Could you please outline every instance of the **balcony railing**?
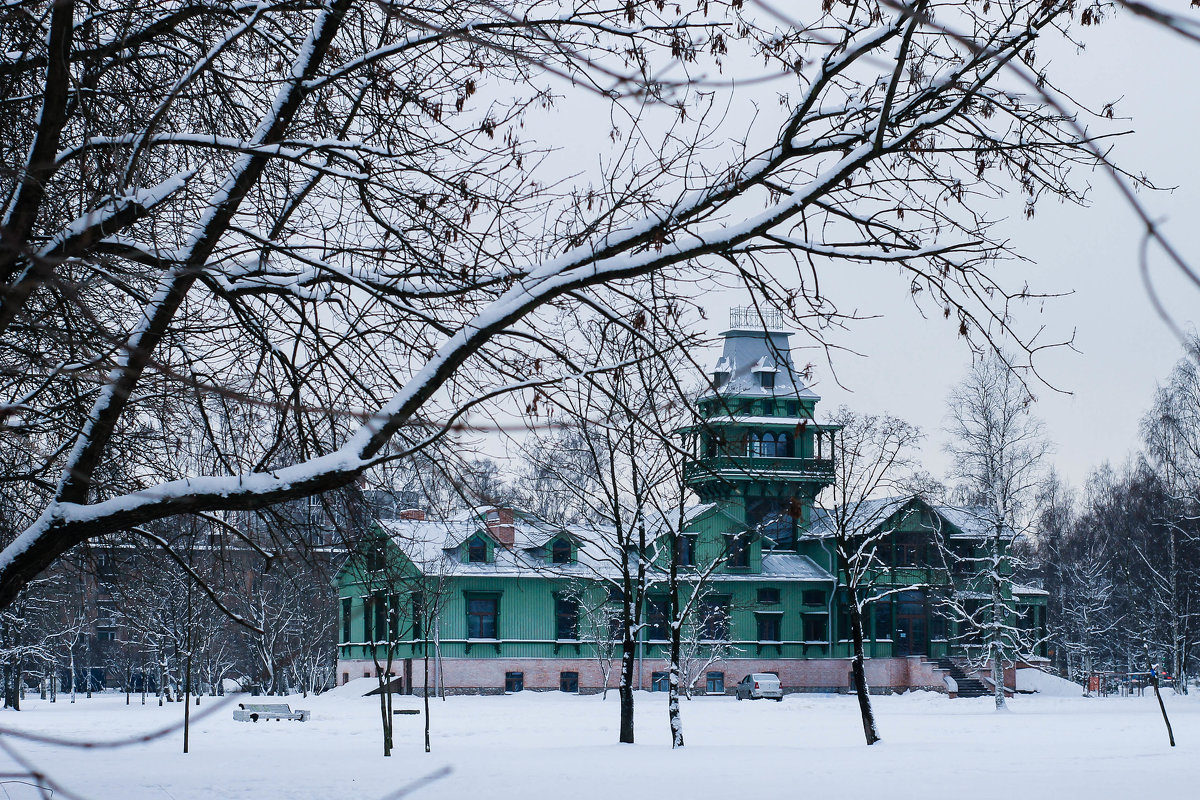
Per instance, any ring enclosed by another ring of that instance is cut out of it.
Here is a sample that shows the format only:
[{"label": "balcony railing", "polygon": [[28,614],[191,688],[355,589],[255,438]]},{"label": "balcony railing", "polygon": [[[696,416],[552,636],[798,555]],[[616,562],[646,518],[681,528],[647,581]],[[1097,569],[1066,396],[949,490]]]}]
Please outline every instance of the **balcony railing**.
[{"label": "balcony railing", "polygon": [[759,309],[750,307],[732,307],[730,311],[730,327],[736,329],[749,329],[773,331],[781,331],[786,329],[782,312],[776,309],[764,308]]},{"label": "balcony railing", "polygon": [[718,456],[703,458],[685,465],[685,479],[709,477],[728,479],[744,478],[748,479],[771,478],[829,480],[833,478],[833,459],[819,458],[751,457]]}]

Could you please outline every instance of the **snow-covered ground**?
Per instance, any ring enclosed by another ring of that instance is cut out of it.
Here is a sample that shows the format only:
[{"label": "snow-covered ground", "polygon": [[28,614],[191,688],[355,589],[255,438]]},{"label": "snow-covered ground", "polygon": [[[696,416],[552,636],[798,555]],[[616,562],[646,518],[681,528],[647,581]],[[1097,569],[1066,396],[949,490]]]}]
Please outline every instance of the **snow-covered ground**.
[{"label": "snow-covered ground", "polygon": [[[317,698],[286,698],[295,707],[312,709],[310,722],[235,723],[228,705],[192,725],[190,755],[181,753],[181,731],[146,744],[116,749],[73,749],[4,737],[0,741],[81,796],[101,800],[219,798],[382,798],[447,765],[453,771],[405,796],[416,798],[504,798],[590,800],[653,797],[673,783],[678,798],[864,798],[877,793],[889,798],[1013,798],[1017,800],[1189,796],[1200,775],[1200,698],[1165,695],[1179,745],[1171,750],[1154,698],[1017,697],[1008,713],[995,713],[989,699],[968,700],[927,693],[875,698],[884,744],[866,749],[853,697],[790,695],[782,702],[739,702],[727,697],[706,697],[682,703],[688,747],[670,752],[664,694],[640,694],[637,701],[637,746],[617,746],[617,698],[528,692],[509,696],[451,698],[433,702],[433,753],[422,753],[422,716],[396,716],[396,753],[389,759],[381,758],[378,699],[361,697],[362,681]],[[124,706],[124,697],[111,694],[53,704],[30,697],[23,712],[0,712],[0,727],[99,742],[137,735],[178,721],[181,704]],[[0,798],[38,797],[31,789],[0,777]],[[419,697],[400,697],[397,707],[419,707]],[[12,758],[1,754],[0,773],[13,772]],[[204,697],[199,711],[210,709],[214,700]]]}]

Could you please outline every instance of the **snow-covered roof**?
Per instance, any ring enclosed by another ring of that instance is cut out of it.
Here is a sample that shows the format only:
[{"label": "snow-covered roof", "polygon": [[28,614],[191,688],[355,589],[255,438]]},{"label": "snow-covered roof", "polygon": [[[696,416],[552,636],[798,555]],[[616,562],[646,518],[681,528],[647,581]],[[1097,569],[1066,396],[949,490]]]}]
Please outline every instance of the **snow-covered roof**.
[{"label": "snow-covered roof", "polygon": [[[458,549],[477,532],[492,536],[485,521],[478,513],[466,512],[450,519],[440,520],[388,519],[379,521],[380,527],[415,566],[423,571],[462,576],[616,578],[619,573],[620,556],[614,545],[610,530],[602,526],[555,527],[517,515],[513,518],[513,546],[498,544],[492,550],[492,562],[464,562]],[[834,577],[807,556],[787,552],[763,554],[761,574],[717,573],[710,580],[783,580],[833,582]],[[576,562],[569,564],[550,564],[545,548],[554,538],[564,534],[576,542]],[[690,525],[702,516],[719,508],[714,502],[688,506],[683,513],[684,525]],[[648,521],[648,527],[656,536],[675,524],[675,518],[667,515]]]},{"label": "snow-covered roof", "polygon": [[[729,379],[719,388],[707,392],[704,396],[753,396],[819,400],[819,396],[805,386],[795,368],[790,351],[789,338],[791,334],[786,331],[767,331],[748,329],[733,329],[723,333],[725,349],[711,372],[727,374]],[[759,373],[773,371],[775,375],[774,388],[762,388]]]},{"label": "snow-covered roof", "polygon": [[[848,515],[846,522],[848,530],[865,534],[876,528],[913,498],[909,495],[900,497],[874,498],[859,502]],[[820,538],[832,537],[836,531],[835,517],[837,509],[814,508],[810,535]]]},{"label": "snow-covered roof", "polygon": [[[850,530],[864,533],[872,531],[911,501],[916,500],[949,524],[946,532],[951,539],[975,539],[986,538],[990,533],[987,508],[976,506],[964,507],[928,504],[915,495],[889,497],[869,499],[857,504],[846,523]],[[819,538],[826,538],[835,534],[834,510],[813,507],[813,523],[810,527],[809,535]]]},{"label": "snow-covered roof", "polygon": [[[433,568],[451,569],[456,574],[480,574],[512,576],[545,574],[552,569],[555,575],[587,575],[595,573],[615,563],[603,538],[582,527],[559,528],[517,517],[512,522],[513,543],[511,547],[504,546],[478,514],[469,513],[445,520],[418,520],[396,519],[380,520],[379,524],[389,537],[416,566],[424,571]],[[493,550],[493,561],[486,563],[467,563],[458,557],[456,550],[476,533],[483,533],[499,543]],[[577,543],[577,563],[549,565],[539,551],[563,533]]]},{"label": "snow-covered roof", "polygon": [[831,582],[835,580],[833,575],[821,567],[808,556],[792,553],[764,553],[762,560],[762,576],[747,576],[747,577]]},{"label": "snow-covered roof", "polygon": [[991,528],[992,512],[984,506],[956,506],[943,505],[935,507],[939,514],[960,531],[962,535],[955,535],[951,538],[985,538],[991,534]]},{"label": "snow-covered roof", "polygon": [[1049,596],[1049,592],[1039,587],[1015,584],[1012,584],[1012,594],[1026,596]]},{"label": "snow-covered roof", "polygon": [[774,359],[770,356],[762,356],[751,368],[751,373],[772,372],[779,373],[779,369],[775,364]]}]

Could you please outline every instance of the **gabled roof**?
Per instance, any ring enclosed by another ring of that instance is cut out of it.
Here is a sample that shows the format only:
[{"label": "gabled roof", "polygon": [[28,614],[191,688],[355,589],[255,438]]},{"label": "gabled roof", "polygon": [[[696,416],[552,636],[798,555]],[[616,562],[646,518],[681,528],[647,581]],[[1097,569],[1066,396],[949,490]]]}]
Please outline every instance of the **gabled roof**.
[{"label": "gabled roof", "polygon": [[[927,502],[918,495],[904,495],[866,500],[857,505],[847,521],[847,526],[850,530],[862,533],[872,533],[909,504],[918,504],[938,517],[945,525],[945,533],[952,539],[983,539],[990,535],[990,511],[983,506],[968,506],[934,505]],[[834,510],[814,507],[809,535],[818,538],[832,537],[835,532]]]},{"label": "gabled roof", "polygon": [[[445,520],[388,519],[379,521],[380,528],[417,568],[426,573],[460,576],[615,578],[619,575],[620,555],[615,548],[611,531],[603,526],[584,526],[556,527],[537,522],[521,515],[513,516],[514,543],[511,548],[499,543],[492,549],[493,561],[486,563],[464,562],[456,549],[476,533],[488,535],[486,523],[478,514],[467,512]],[[764,553],[761,573],[716,573],[710,581],[781,580],[831,582],[835,578],[807,556],[788,552]],[[563,534],[577,543],[576,562],[569,564],[550,564],[545,557],[545,547],[555,538]],[[684,525],[688,526],[707,514],[722,513],[720,504],[706,503],[687,507],[683,512]],[[648,520],[652,535],[659,536],[671,528],[677,520],[669,516]]]},{"label": "gabled roof", "polygon": [[943,505],[936,507],[940,515],[959,531],[951,534],[951,538],[974,538],[979,539],[986,538],[991,535],[994,516],[991,510],[983,506],[958,506]]},{"label": "gabled roof", "polygon": [[[914,498],[913,496],[899,496],[897,497],[875,498],[862,501],[852,509],[846,522],[847,528],[852,531],[866,533],[877,528]],[[821,539],[835,535],[837,521],[835,517],[839,509],[813,508],[813,523],[809,534]]]},{"label": "gabled roof", "polygon": [[[513,576],[551,574],[558,576],[576,574],[582,576],[596,574],[615,561],[605,557],[603,537],[588,536],[588,531],[582,527],[560,528],[543,524],[518,516],[513,519],[513,544],[510,548],[499,541],[478,514],[467,512],[446,520],[420,520],[392,519],[379,521],[380,527],[413,564],[422,571],[439,570],[459,575],[480,574]],[[456,550],[476,533],[486,536],[495,542],[492,563],[463,563]],[[577,553],[578,563],[548,565],[538,552],[554,539],[564,534],[578,545]]]}]

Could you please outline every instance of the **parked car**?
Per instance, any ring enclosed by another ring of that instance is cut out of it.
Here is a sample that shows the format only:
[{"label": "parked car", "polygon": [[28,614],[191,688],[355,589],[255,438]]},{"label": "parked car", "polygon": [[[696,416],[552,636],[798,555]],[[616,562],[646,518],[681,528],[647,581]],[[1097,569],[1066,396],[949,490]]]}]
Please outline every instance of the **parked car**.
[{"label": "parked car", "polygon": [[776,675],[769,673],[757,673],[748,675],[736,686],[736,697],[739,701],[746,698],[752,699],[769,698],[778,701],[782,701],[783,693],[779,679]]}]

